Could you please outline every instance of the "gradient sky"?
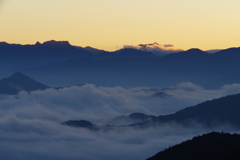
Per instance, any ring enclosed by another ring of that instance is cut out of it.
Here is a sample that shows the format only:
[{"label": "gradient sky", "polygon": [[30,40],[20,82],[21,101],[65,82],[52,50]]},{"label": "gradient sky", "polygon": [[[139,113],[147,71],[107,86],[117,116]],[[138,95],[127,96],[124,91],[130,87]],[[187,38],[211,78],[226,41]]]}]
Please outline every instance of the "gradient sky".
[{"label": "gradient sky", "polygon": [[43,42],[49,40],[68,40],[71,44],[85,47],[90,46],[101,49],[110,50],[115,50],[120,48],[124,45],[137,45],[141,43],[150,43],[157,42],[161,44],[173,44],[184,49],[195,48],[199,48],[203,50],[214,49],[220,49],[240,46],[240,0],[0,0],[0,41],[5,41],[10,43],[33,44],[37,41]]}]

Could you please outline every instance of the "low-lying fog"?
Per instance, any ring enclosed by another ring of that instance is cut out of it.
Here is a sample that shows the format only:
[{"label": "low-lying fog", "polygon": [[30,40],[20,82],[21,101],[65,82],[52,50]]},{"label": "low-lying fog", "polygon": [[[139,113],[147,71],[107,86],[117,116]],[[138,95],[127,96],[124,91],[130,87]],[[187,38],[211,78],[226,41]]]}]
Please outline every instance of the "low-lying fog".
[{"label": "low-lying fog", "polygon": [[119,87],[109,88],[101,87],[97,87],[91,84],[87,84],[80,87],[76,86],[57,90],[53,89],[49,89],[44,91],[36,91],[29,94],[25,92],[21,92],[16,96],[1,96],[0,101],[0,154],[2,159],[7,160],[14,160],[12,159],[25,160],[33,159],[36,160],[67,160],[77,160],[81,159],[88,160],[93,160],[112,159],[119,160],[121,159],[130,160],[134,159],[143,160],[155,154],[159,151],[164,149],[200,134],[213,131],[233,131],[230,126],[223,126],[211,129],[205,129],[198,124],[193,128],[184,128],[176,124],[166,124],[157,128],[153,128],[145,130],[135,130],[131,128],[119,129],[106,132],[102,131],[92,132],[82,128],[74,128],[61,125],[60,122],[72,119],[77,120],[85,119],[96,124],[105,124],[106,121],[116,116],[139,112],[150,115],[159,115],[173,113],[188,106],[192,106],[205,101],[232,94],[240,93],[240,84],[226,85],[217,90],[206,90],[191,83],[182,83],[177,86],[167,89],[161,90],[145,88],[133,88],[127,89]]}]

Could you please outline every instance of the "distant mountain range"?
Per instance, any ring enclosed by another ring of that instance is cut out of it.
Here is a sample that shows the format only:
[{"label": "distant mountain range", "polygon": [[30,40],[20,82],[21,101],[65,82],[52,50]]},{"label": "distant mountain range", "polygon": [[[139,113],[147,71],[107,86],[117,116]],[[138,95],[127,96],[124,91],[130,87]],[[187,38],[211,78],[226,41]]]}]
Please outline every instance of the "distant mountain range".
[{"label": "distant mountain range", "polygon": [[87,47],[83,48],[84,47],[73,46],[67,41],[56,41],[53,40],[42,43],[37,42],[36,44],[32,45],[9,44],[5,42],[0,42],[0,67],[1,67],[0,71],[10,70],[14,70],[22,68],[35,67],[63,61],[67,60],[72,59],[87,57],[95,59],[100,59],[100,60],[104,59],[120,57],[137,58],[156,58],[157,56],[149,52],[131,49],[123,49],[113,52],[108,52],[103,50],[99,50],[91,47]]},{"label": "distant mountain range", "polygon": [[[72,85],[78,83],[88,83],[95,84],[99,86],[107,86],[140,87],[138,86],[157,88],[164,88],[175,85],[182,82],[191,82],[210,89],[217,88],[225,84],[240,83],[240,77],[235,74],[240,72],[240,65],[239,61],[240,57],[240,48],[233,48],[231,49],[223,50],[212,55],[198,49],[192,49],[182,52],[170,54],[164,57],[152,58],[140,58],[121,57],[98,60],[88,57],[69,60],[38,67],[21,70],[22,72],[42,81],[46,84],[53,86]],[[134,49],[130,49],[129,53],[140,55]],[[124,49],[124,53],[127,53],[127,49]],[[62,79],[61,83],[57,79]],[[230,78],[235,75],[234,79]]]},{"label": "distant mountain range", "polygon": [[192,49],[171,54],[161,57],[157,56],[151,52],[132,48],[124,48],[113,52],[109,52],[89,47],[82,47],[72,46],[68,41],[55,41],[54,40],[41,43],[38,42],[34,45],[29,45],[9,44],[4,42],[0,42],[0,77],[6,77],[16,72],[20,72],[28,75],[50,86],[65,86],[79,84],[91,83],[100,86],[108,86],[137,87],[141,86],[145,87],[162,88],[173,86],[181,82],[192,82],[207,88],[218,88],[225,84],[240,83],[240,76],[237,75],[240,71],[240,48],[230,48],[225,50],[221,50],[213,54],[196,49]]},{"label": "distant mountain range", "polygon": [[21,68],[34,67],[58,62],[63,61],[69,59],[71,59],[83,57],[88,57],[89,53],[82,48],[77,48],[73,46],[72,46],[66,41],[58,41],[60,42],[53,41],[49,41],[42,44],[41,45],[38,41],[35,45],[28,45],[10,44],[3,42],[0,43],[0,59],[1,71],[8,70],[6,71],[19,69]]},{"label": "distant mountain range", "polygon": [[240,135],[236,134],[232,135],[228,133],[224,133],[212,132],[213,133],[203,134],[205,135],[195,137],[191,140],[186,141],[174,146],[170,147],[167,149],[158,153],[154,156],[146,160],[239,160],[240,158]]}]

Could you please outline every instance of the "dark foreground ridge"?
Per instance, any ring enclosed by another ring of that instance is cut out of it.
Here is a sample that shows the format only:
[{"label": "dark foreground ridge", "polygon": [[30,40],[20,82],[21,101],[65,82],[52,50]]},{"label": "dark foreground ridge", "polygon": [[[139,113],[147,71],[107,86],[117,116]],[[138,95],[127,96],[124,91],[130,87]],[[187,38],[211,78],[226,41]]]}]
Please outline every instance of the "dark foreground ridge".
[{"label": "dark foreground ridge", "polygon": [[44,90],[50,87],[40,83],[23,74],[19,72],[17,72],[15,73],[9,77],[8,78],[4,78],[0,80],[0,94],[3,94],[14,95],[21,91],[25,91],[29,92],[37,90]]},{"label": "dark foreground ridge", "polygon": [[202,136],[195,137],[191,140],[186,141],[181,143],[181,144],[176,145],[158,153],[154,156],[146,160],[239,160],[240,158],[240,135],[236,134],[230,135],[232,134],[225,133],[221,133],[213,132],[211,133],[202,135]]}]

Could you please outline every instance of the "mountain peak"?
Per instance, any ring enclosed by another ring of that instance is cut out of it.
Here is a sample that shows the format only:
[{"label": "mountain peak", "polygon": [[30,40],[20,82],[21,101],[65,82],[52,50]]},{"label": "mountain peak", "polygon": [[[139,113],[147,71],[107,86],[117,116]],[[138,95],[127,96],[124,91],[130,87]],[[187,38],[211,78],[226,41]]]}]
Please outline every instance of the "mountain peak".
[{"label": "mountain peak", "polygon": [[36,90],[44,90],[48,88],[50,88],[49,87],[38,82],[23,74],[19,72],[17,72],[15,73],[9,77],[8,78],[4,78],[0,80],[0,94],[17,94],[18,92],[23,90],[29,92]]},{"label": "mountain peak", "polygon": [[192,48],[184,52],[185,54],[190,55],[204,55],[208,53],[197,48]]},{"label": "mountain peak", "polygon": [[42,44],[38,41],[34,44],[36,45],[40,45]]},{"label": "mountain peak", "polygon": [[197,48],[192,48],[188,50],[186,51],[188,52],[203,52],[203,51]]},{"label": "mountain peak", "polygon": [[0,45],[8,45],[8,43],[3,41],[4,42],[0,42]]},{"label": "mountain peak", "polygon": [[24,77],[25,78],[30,78],[25,75],[19,72],[15,72],[15,73],[8,78],[8,79],[12,79]]},{"label": "mountain peak", "polygon": [[49,40],[51,41],[47,41],[43,43],[43,45],[48,46],[61,46],[62,47],[71,46],[71,44],[67,41],[61,41]]}]

